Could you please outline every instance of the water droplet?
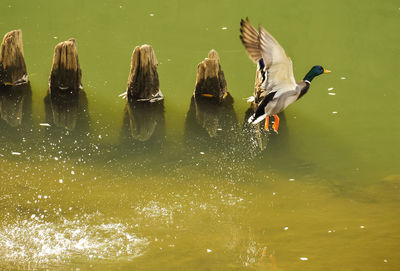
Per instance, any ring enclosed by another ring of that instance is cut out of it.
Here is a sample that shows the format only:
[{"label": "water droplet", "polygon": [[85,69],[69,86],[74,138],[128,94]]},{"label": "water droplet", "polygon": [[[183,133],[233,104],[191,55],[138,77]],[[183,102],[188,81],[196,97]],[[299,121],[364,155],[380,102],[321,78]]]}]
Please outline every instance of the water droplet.
[{"label": "water droplet", "polygon": [[213,251],[210,249],[205,250],[208,252],[206,253],[211,253]]},{"label": "water droplet", "polygon": [[300,257],[300,260],[303,261],[307,261],[309,259],[306,257]]},{"label": "water droplet", "polygon": [[63,183],[63,179],[59,179],[59,183]]},{"label": "water droplet", "polygon": [[220,28],[223,30],[227,30],[227,28],[228,27],[224,26]]},{"label": "water droplet", "polygon": [[328,91],[330,91],[334,89],[335,88],[332,87],[328,88]]},{"label": "water droplet", "polygon": [[284,226],[284,230],[287,231],[288,229],[287,225],[285,228]]}]

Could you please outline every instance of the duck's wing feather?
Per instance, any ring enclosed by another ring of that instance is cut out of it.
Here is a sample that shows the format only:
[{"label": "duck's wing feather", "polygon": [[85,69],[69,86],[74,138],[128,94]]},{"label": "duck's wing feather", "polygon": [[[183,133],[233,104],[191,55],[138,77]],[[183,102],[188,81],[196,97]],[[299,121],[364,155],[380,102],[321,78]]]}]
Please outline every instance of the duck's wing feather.
[{"label": "duck's wing feather", "polygon": [[294,78],[292,61],[286,54],[284,50],[272,35],[260,25],[260,46],[262,54],[268,73],[268,88],[272,89],[281,90],[294,90],[297,85]]},{"label": "duck's wing feather", "polygon": [[258,64],[259,61],[262,57],[262,53],[260,45],[259,37],[259,33],[258,32],[249,21],[247,17],[246,20],[241,19],[241,26],[240,31],[241,33],[240,38],[244,46],[249,57],[254,63]]},{"label": "duck's wing feather", "polygon": [[293,72],[293,68],[291,59],[286,54],[283,48],[271,34],[261,26],[259,28],[259,32],[252,26],[248,19],[245,20],[241,19],[241,35],[240,37],[250,58],[257,64],[260,58],[264,59],[265,67],[268,73],[268,89],[283,90],[292,90],[296,88],[296,84]]}]

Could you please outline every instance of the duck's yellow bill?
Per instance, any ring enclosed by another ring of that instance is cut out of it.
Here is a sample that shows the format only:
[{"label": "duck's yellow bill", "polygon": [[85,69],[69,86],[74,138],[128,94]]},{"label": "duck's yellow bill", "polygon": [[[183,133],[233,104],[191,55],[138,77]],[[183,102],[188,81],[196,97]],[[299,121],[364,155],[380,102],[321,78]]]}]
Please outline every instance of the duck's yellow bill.
[{"label": "duck's yellow bill", "polygon": [[323,71],[324,74],[331,73],[331,70],[324,69],[324,73]]}]

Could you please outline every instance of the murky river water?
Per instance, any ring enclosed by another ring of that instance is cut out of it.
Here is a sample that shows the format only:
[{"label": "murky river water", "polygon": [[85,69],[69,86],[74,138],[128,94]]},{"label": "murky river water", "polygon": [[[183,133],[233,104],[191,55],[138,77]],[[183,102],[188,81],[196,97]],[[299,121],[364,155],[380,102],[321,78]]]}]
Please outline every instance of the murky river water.
[{"label": "murky river water", "polygon": [[[399,45],[400,6],[397,1],[122,1],[21,1],[3,0],[0,4],[0,35],[17,28],[22,29],[25,55],[32,91],[32,130],[16,131],[1,122],[0,166],[0,269],[139,270],[400,270],[400,218],[399,115]],[[287,109],[279,135],[271,137],[266,151],[257,150],[240,130],[248,105],[244,99],[252,94],[255,68],[245,53],[238,37],[239,20],[247,15],[256,26],[259,22],[277,38],[293,61],[296,78],[300,80],[312,65],[320,64],[334,72],[315,79],[309,94]],[[126,87],[132,50],[145,42],[154,47],[159,63],[160,86],[165,96],[165,132],[157,143],[133,145],[121,138],[125,101],[118,96]],[[48,135],[49,127],[39,125],[46,122],[43,99],[46,95],[54,45],[71,37],[77,40],[90,121],[89,129],[80,134]],[[234,99],[234,114],[228,118],[238,124],[223,130],[217,139],[209,139],[191,126],[188,112],[195,82],[197,65],[213,47],[219,52],[229,91]]]}]

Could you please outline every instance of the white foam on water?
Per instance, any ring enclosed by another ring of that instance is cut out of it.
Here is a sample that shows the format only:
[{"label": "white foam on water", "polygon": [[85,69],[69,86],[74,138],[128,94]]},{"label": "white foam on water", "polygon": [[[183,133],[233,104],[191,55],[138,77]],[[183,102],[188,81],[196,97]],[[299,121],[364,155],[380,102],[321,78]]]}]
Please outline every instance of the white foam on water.
[{"label": "white foam on water", "polygon": [[143,255],[149,245],[149,241],[145,238],[140,238],[135,234],[133,225],[121,223],[95,223],[94,215],[87,215],[76,220],[63,220],[56,223],[43,221],[32,215],[31,219],[11,223],[0,227],[0,265],[20,265],[22,264],[33,265],[39,268],[79,260],[85,261],[94,259],[111,261],[120,259],[118,257],[131,258]]}]

